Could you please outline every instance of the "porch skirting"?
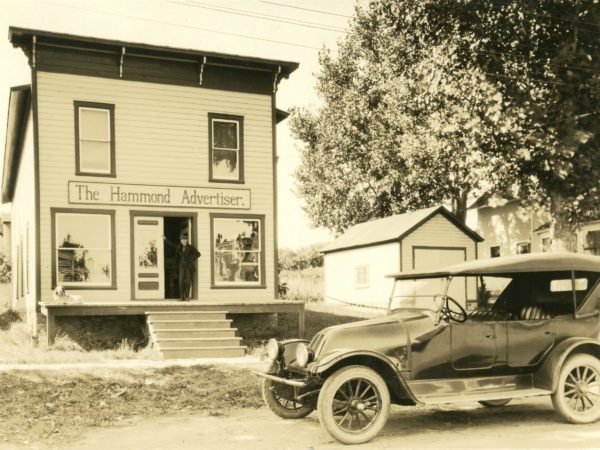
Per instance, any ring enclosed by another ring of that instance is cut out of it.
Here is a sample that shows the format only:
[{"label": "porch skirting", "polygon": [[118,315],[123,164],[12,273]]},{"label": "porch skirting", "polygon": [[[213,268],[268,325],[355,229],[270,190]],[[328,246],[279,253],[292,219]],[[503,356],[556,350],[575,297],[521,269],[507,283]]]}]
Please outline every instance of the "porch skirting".
[{"label": "porch skirting", "polygon": [[119,302],[97,301],[88,301],[78,304],[65,304],[41,303],[41,313],[46,316],[48,343],[52,345],[58,331],[56,325],[56,318],[63,316],[108,316],[131,315],[145,315],[149,312],[191,312],[214,311],[224,311],[228,314],[254,314],[287,313],[298,314],[298,336],[303,338],[305,325],[305,311],[303,302],[283,300],[247,301],[222,301],[216,302],[193,300],[187,302],[168,300],[156,300],[148,301],[132,300]]}]

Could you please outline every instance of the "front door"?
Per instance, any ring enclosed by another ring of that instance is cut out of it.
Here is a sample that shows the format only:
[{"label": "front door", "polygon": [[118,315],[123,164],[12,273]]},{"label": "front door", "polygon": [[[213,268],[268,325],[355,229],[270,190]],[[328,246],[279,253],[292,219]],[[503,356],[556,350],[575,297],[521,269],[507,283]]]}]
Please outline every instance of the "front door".
[{"label": "front door", "polygon": [[136,216],[134,219],[134,252],[133,257],[134,275],[134,291],[136,299],[165,299],[164,278],[164,255],[163,232],[163,217],[154,217]]}]

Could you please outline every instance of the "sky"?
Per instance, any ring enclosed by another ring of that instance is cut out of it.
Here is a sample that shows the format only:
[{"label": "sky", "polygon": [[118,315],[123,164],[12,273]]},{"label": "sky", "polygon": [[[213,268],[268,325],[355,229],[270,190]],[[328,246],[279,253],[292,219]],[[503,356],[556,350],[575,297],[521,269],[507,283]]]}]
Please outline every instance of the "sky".
[{"label": "sky", "polygon": [[[355,0],[212,0],[81,0],[77,1],[55,0],[0,0],[0,27],[4,37],[0,42],[0,123],[6,123],[9,87],[30,83],[30,70],[22,50],[13,48],[8,39],[8,27],[12,26],[111,39],[299,62],[301,66],[286,80],[281,81],[277,95],[277,107],[286,110],[293,106],[316,107],[320,101],[314,91],[315,79],[314,74],[319,71],[318,52],[323,46],[335,50],[337,41],[342,37],[354,10]],[[277,145],[279,157],[278,172],[278,206],[279,222],[278,239],[280,247],[298,248],[315,243],[327,242],[334,237],[327,230],[312,227],[302,208],[302,200],[295,195],[293,172],[299,163],[298,143],[291,137],[286,120],[277,127]],[[0,127],[0,142],[5,143],[5,127]]]}]

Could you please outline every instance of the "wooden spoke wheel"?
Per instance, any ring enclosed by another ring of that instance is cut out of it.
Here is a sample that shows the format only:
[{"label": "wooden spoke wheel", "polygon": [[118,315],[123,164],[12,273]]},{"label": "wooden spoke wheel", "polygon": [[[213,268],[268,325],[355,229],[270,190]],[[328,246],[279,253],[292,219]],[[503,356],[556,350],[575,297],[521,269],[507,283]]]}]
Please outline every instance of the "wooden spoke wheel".
[{"label": "wooden spoke wheel", "polygon": [[588,354],[579,354],[571,357],[566,361],[561,370],[556,391],[552,395],[553,406],[567,421],[574,423],[589,423],[600,419],[600,360]]},{"label": "wooden spoke wheel", "polygon": [[389,416],[390,396],[386,383],[376,372],[369,368],[362,366],[348,366],[336,372],[326,380],[319,395],[317,409],[320,421],[331,435],[342,443],[349,444],[358,444],[366,442],[376,436],[385,425]]},{"label": "wooden spoke wheel", "polygon": [[264,379],[262,385],[262,393],[263,399],[271,411],[272,411],[278,416],[285,419],[299,419],[304,417],[311,413],[314,410],[314,406],[307,405],[291,399],[285,398],[278,392],[278,383],[268,379]]}]

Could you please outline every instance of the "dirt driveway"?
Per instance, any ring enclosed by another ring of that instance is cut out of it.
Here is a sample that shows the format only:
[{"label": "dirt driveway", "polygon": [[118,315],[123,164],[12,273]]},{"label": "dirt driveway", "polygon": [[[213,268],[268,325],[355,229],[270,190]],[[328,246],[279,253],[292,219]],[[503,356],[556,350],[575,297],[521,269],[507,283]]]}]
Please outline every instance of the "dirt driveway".
[{"label": "dirt driveway", "polygon": [[[570,425],[561,421],[553,411],[549,398],[516,401],[505,407],[493,409],[484,408],[474,403],[433,407],[393,407],[390,419],[382,434],[370,443],[352,448],[373,450],[408,449],[439,449],[570,448],[577,449],[600,448],[600,423],[581,426]],[[268,450],[325,450],[338,449],[344,447],[335,441],[321,428],[315,412],[300,421],[286,421],[273,416],[265,407],[258,410],[239,410],[226,417],[193,416],[189,417],[170,417],[145,421],[141,420],[131,425],[92,430],[82,436],[81,440],[68,446],[60,445],[63,449],[110,450],[137,448],[165,450],[169,449],[236,450],[245,449]]]}]

